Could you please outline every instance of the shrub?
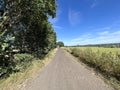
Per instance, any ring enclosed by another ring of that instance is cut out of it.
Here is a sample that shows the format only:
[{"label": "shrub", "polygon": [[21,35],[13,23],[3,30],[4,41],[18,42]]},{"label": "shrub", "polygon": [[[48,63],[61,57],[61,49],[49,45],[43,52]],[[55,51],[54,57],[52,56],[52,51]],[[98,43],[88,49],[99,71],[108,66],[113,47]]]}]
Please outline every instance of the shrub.
[{"label": "shrub", "polygon": [[29,54],[15,54],[14,57],[13,62],[17,63],[28,62],[32,61],[34,58],[35,57]]},{"label": "shrub", "polygon": [[18,71],[22,71],[31,64],[31,62],[34,58],[35,57],[29,54],[17,54],[15,55],[14,56],[13,63],[14,61],[13,71],[17,72]]},{"label": "shrub", "polygon": [[71,52],[72,50],[72,52],[70,53],[77,57],[81,54],[79,53],[80,51],[76,48],[72,48]]}]

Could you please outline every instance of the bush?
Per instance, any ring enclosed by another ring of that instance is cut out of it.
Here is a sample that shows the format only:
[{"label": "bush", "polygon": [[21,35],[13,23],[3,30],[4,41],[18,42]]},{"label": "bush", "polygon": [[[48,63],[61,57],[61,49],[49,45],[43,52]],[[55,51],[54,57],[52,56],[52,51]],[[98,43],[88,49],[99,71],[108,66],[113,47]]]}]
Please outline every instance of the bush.
[{"label": "bush", "polygon": [[13,62],[17,63],[28,62],[32,61],[34,58],[35,57],[29,54],[15,54],[14,57]]},{"label": "bush", "polygon": [[29,54],[15,54],[12,61],[11,60],[9,66],[6,66],[5,63],[1,63],[0,68],[0,77],[5,76],[5,77],[8,76],[10,76],[8,75],[14,72],[23,71],[27,68],[27,67],[31,65],[31,61],[35,58]]},{"label": "bush", "polygon": [[3,74],[7,73],[7,69],[3,67],[0,67],[0,76],[5,75]]},{"label": "bush", "polygon": [[80,50],[76,48],[72,48],[71,50],[72,52],[70,53],[77,57],[80,55]]},{"label": "bush", "polygon": [[15,56],[14,54],[14,59],[13,60],[14,64],[13,69],[14,72],[21,71],[22,71],[31,64],[31,62],[34,58],[34,56],[32,56],[29,54],[16,54]]}]

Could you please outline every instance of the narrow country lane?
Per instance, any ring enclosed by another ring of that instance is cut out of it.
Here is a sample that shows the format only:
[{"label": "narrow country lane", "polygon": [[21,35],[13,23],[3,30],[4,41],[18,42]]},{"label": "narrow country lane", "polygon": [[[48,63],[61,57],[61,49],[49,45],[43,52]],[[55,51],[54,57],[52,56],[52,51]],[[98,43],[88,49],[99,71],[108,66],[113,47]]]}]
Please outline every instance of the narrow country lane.
[{"label": "narrow country lane", "polygon": [[21,89],[24,90],[114,90],[111,87],[104,83],[104,81],[99,77],[94,74],[94,72],[87,69],[82,65],[76,61],[74,59],[72,56],[62,49],[59,49],[56,53],[54,59],[50,61],[48,65],[41,70],[38,74],[38,76],[32,79],[25,83],[25,87]]}]

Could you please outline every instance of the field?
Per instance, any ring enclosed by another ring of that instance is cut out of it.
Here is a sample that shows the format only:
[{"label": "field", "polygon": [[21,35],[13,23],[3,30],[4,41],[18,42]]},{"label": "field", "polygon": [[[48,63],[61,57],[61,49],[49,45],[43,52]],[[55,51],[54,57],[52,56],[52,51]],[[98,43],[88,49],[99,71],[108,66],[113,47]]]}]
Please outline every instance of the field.
[{"label": "field", "polygon": [[[120,48],[110,48],[98,47],[77,47],[77,49],[83,50],[90,49],[94,52],[96,52],[100,51],[101,53],[105,53],[103,52],[107,53],[120,54]],[[71,48],[72,48],[72,47],[71,46]],[[73,46],[73,48],[74,48],[74,47]]]},{"label": "field", "polygon": [[120,48],[112,48],[96,47],[66,47],[65,50],[66,50],[73,55],[79,59],[77,60],[79,60],[84,63],[93,68],[98,72],[102,74],[109,82],[107,83],[110,83],[115,89],[116,90],[120,90]]},{"label": "field", "polygon": [[67,47],[67,51],[68,51],[72,54],[77,57],[82,61],[90,66],[95,68],[104,74],[109,77],[111,76],[116,78],[116,79],[120,81],[120,48],[112,48],[96,47]]}]

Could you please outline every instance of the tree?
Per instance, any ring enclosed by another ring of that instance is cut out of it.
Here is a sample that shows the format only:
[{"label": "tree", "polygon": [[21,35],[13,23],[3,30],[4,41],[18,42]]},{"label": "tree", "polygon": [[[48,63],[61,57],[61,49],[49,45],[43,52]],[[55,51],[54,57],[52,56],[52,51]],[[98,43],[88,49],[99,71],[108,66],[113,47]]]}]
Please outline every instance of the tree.
[{"label": "tree", "polygon": [[8,35],[12,37],[15,36],[15,42],[14,44],[17,49],[20,49],[21,52],[33,53],[37,51],[38,54],[38,51],[43,52],[46,47],[48,47],[47,42],[47,35],[49,32],[49,30],[52,30],[51,23],[50,25],[48,20],[49,16],[53,17],[53,19],[56,15],[56,5],[55,0],[18,0],[12,0],[14,1],[8,0],[4,0],[4,6],[5,6],[3,10],[4,10],[4,16],[6,16],[6,19],[3,19],[2,24],[1,22],[0,32],[4,37],[8,36]]},{"label": "tree", "polygon": [[62,47],[64,47],[64,43],[62,41],[58,41],[60,42],[57,42],[57,46]]},{"label": "tree", "polygon": [[[55,0],[0,0],[0,66],[1,64],[3,68],[7,68],[9,66],[6,66],[9,65],[11,65],[13,59],[12,57],[15,55],[11,54],[14,49],[20,50],[19,51],[19,53],[26,53],[34,55],[36,57],[40,58],[44,56],[46,54],[52,49],[56,46],[56,33],[55,33],[53,28],[48,19],[50,17],[54,18],[56,15],[56,4]],[[6,64],[7,61],[7,64],[8,65],[4,65]],[[12,41],[11,39],[12,37]],[[6,57],[7,55],[7,59]],[[9,56],[10,58],[8,58]],[[1,69],[1,65],[0,67]]]}]

